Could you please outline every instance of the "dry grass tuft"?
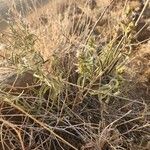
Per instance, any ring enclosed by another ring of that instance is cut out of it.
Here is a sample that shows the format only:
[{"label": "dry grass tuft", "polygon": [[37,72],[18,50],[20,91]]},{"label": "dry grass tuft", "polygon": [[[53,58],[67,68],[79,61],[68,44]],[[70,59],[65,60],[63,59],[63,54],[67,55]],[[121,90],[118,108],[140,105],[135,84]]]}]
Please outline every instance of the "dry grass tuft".
[{"label": "dry grass tuft", "polygon": [[[16,17],[15,21],[9,23],[9,29],[3,32],[0,41],[2,43],[0,57],[0,141],[0,149],[5,150],[19,149],[20,150],[59,150],[63,149],[68,150],[114,150],[119,149],[123,150],[130,149],[148,150],[150,147],[150,140],[149,91],[149,69],[146,63],[149,59],[149,51],[139,56],[137,52],[134,60],[132,55],[138,47],[144,48],[143,43],[148,44],[148,38],[142,41],[138,38],[145,30],[149,31],[148,25],[144,25],[144,30],[139,30],[137,23],[146,22],[142,9],[148,9],[147,3],[141,5],[137,11],[131,3],[119,2],[117,7],[115,1],[101,5],[100,1],[92,0],[88,1],[60,0],[50,2],[50,3],[38,9],[26,18],[22,18],[17,19],[19,14],[15,13]],[[142,69],[139,65],[140,57],[143,65]],[[141,84],[141,75],[145,78]],[[131,77],[135,71],[135,76]],[[135,84],[138,90],[135,90]],[[145,89],[147,89],[147,96],[146,94]],[[138,71],[136,72],[136,66]]]}]

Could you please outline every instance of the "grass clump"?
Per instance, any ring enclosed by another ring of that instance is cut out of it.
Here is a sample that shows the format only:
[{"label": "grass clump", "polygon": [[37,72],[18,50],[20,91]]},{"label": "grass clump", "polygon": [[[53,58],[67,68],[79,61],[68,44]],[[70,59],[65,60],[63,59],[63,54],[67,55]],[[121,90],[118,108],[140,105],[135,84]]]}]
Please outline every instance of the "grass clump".
[{"label": "grass clump", "polygon": [[[91,30],[88,23],[89,19],[85,13],[81,11],[80,18],[75,25],[79,29],[78,35],[68,30],[62,33],[62,27],[67,28],[68,23],[64,22],[70,17],[58,20],[53,15],[48,18],[47,24],[43,24],[33,32],[32,28],[20,23],[10,26],[9,34],[4,32],[1,42],[6,45],[5,49],[6,53],[2,57],[3,64],[0,69],[7,70],[1,81],[0,96],[0,123],[1,127],[0,144],[0,149],[39,149],[43,150],[54,149],[59,150],[63,149],[67,150],[71,149],[80,150],[99,150],[130,149],[146,147],[149,134],[149,125],[147,112],[148,112],[148,105],[144,102],[133,100],[127,97],[123,97],[122,93],[125,86],[125,80],[123,74],[125,71],[126,63],[129,58],[131,44],[133,37],[134,21],[130,21],[126,24],[122,22],[118,23],[116,34],[106,38],[105,42],[95,35]],[[79,27],[84,21],[84,26],[87,20],[87,26],[81,31]],[[47,35],[39,36],[40,30]],[[109,23],[105,25],[106,31],[109,27]],[[55,49],[49,50],[48,39],[50,46]],[[95,23],[93,21],[93,26],[97,27]],[[46,50],[44,47],[44,43],[46,43]],[[72,15],[78,15],[73,12]],[[82,9],[85,10],[87,6]],[[61,39],[58,39],[59,35]]]}]

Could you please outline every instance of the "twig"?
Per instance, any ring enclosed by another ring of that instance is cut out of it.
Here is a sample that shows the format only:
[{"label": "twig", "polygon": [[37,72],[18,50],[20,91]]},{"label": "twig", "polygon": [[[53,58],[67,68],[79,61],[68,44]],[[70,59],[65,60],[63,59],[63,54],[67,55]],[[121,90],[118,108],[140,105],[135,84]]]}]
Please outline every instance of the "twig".
[{"label": "twig", "polygon": [[141,17],[143,14],[147,6],[148,6],[149,0],[147,0],[145,3],[145,4],[138,18],[135,23],[135,26],[137,26]]}]

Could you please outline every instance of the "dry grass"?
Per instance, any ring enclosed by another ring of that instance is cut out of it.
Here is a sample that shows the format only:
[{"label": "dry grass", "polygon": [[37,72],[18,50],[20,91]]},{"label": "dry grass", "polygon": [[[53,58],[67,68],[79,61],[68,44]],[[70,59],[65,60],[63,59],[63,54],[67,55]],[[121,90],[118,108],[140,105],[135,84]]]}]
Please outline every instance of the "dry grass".
[{"label": "dry grass", "polygon": [[[37,10],[26,18],[19,17],[16,11],[15,22],[8,24],[10,29],[3,31],[0,41],[2,44],[0,58],[0,149],[5,150],[19,149],[20,150],[64,150],[118,150],[131,150],[149,150],[150,144],[149,87],[149,66],[146,64],[149,59],[149,50],[143,54],[141,51],[136,52],[139,46],[144,49],[149,43],[147,37],[139,41],[139,35],[144,32],[148,32],[150,28],[146,25],[139,33],[139,25],[135,26],[135,23],[147,22],[147,19],[143,19],[145,14],[142,11],[143,5],[136,11],[133,3],[118,2],[117,8],[115,1],[99,1],[95,3],[91,1],[85,3],[85,0],[80,1],[66,0],[57,0]],[[144,76],[142,83],[139,81]],[[142,62],[142,69],[140,64]]]}]

